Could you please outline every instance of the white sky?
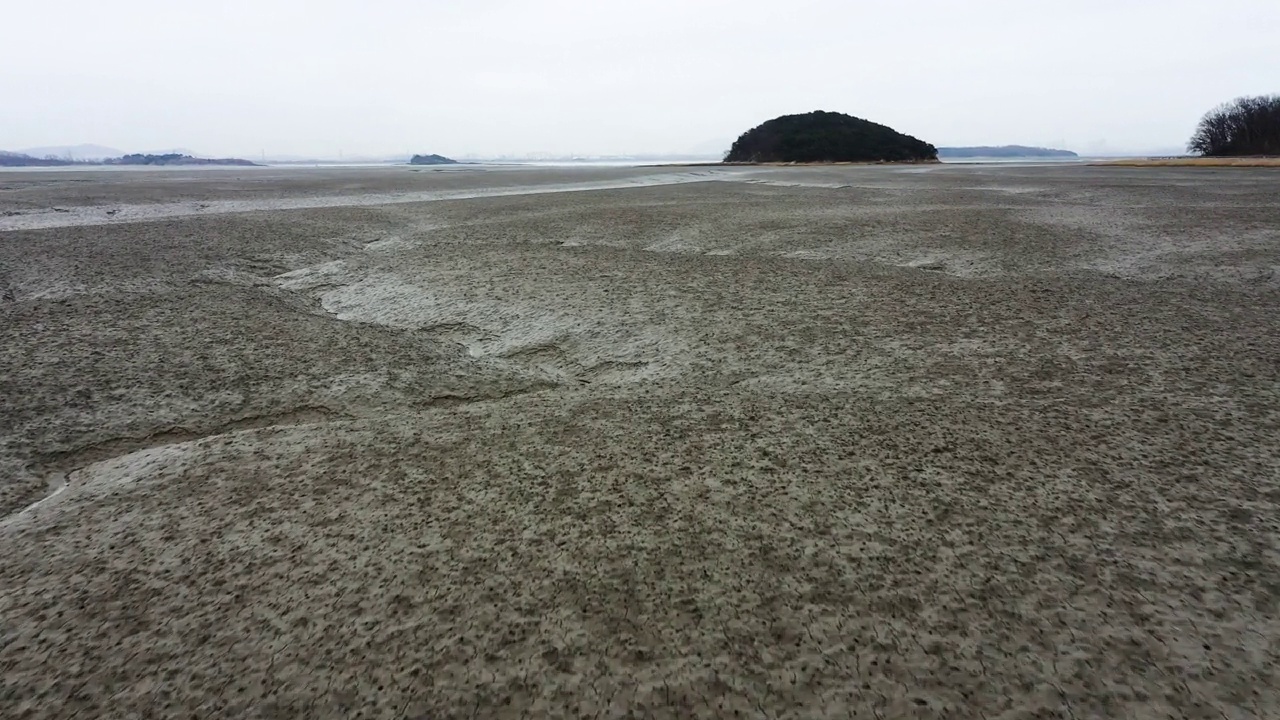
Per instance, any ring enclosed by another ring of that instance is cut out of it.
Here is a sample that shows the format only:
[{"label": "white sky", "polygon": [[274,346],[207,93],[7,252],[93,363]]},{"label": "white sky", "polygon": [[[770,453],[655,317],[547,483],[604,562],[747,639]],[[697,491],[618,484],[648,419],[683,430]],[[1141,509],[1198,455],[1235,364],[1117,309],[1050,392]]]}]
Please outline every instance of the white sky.
[{"label": "white sky", "polygon": [[744,130],[780,114],[826,109],[865,117],[940,145],[1019,143],[1056,146],[1087,152],[1181,148],[1204,111],[1238,95],[1280,92],[1280,0],[776,0],[295,0],[3,0],[0,24],[0,149],[92,142],[132,151],[181,147],[216,155],[361,155],[409,151],[469,154],[680,152],[722,150]]}]

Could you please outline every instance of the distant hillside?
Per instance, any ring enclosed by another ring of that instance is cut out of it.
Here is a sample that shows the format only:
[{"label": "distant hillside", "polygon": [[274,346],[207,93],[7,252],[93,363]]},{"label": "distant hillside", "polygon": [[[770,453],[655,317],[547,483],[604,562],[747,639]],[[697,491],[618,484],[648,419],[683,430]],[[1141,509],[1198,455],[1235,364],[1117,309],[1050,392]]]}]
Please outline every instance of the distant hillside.
[{"label": "distant hillside", "polygon": [[1065,158],[1079,157],[1074,151],[1015,145],[1001,146],[943,147],[938,147],[938,157],[943,158],[1015,158],[1019,157],[1038,158],[1050,157]]},{"label": "distant hillside", "polygon": [[66,159],[34,157],[28,154],[0,151],[0,167],[39,167],[62,166],[80,164]]},{"label": "distant hillside", "polygon": [[158,155],[150,154],[131,154],[118,158],[105,160],[103,164],[114,165],[173,166],[199,165],[206,166],[212,165],[223,166],[257,166],[257,164],[245,159],[233,158],[211,159],[194,157],[190,155],[171,153]]},{"label": "distant hillside", "polygon": [[459,164],[456,160],[436,154],[424,155],[414,154],[410,160],[410,164],[415,165],[436,165]]},{"label": "distant hillside", "polygon": [[817,111],[805,114],[781,116],[748,131],[736,140],[725,158],[725,162],[778,162],[793,163],[905,161],[936,161],[937,153],[933,145],[873,122],[840,113]]}]

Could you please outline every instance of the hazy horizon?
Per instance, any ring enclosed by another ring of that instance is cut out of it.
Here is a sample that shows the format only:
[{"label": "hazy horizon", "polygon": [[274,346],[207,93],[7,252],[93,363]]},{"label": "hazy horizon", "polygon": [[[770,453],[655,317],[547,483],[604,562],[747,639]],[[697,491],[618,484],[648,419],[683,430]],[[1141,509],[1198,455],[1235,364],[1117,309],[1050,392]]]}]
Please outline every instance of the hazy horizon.
[{"label": "hazy horizon", "polygon": [[1223,0],[1210,15],[1188,0],[1162,3],[1157,11],[1136,0],[1085,0],[1065,9],[1032,8],[1010,0],[977,1],[958,7],[940,0],[923,0],[867,9],[827,0],[776,3],[711,0],[692,6],[672,0],[604,5],[576,0],[500,1],[464,6],[388,0],[358,9],[330,0],[234,0],[198,8],[154,0],[124,0],[111,5],[71,0],[10,8],[6,43],[0,47],[0,92],[9,102],[0,124],[0,150],[93,143],[133,152],[176,146],[218,156],[374,157],[423,151],[455,156],[714,154],[747,129],[777,115],[825,109],[864,117],[941,146],[1023,144],[1071,149],[1083,155],[1181,149],[1204,111],[1240,95],[1275,93],[1272,29],[1280,25],[1280,5],[1254,0]]}]

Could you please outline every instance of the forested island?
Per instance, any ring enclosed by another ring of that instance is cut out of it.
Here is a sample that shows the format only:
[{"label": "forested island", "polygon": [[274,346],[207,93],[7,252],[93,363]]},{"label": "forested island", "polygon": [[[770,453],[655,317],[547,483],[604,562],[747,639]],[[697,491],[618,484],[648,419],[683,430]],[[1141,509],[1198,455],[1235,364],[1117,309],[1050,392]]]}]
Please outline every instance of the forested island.
[{"label": "forested island", "polygon": [[199,158],[189,155],[173,153],[165,154],[129,154],[119,158],[103,160],[103,164],[110,165],[137,165],[160,166],[185,165],[251,166],[258,166],[258,164],[245,159],[233,158]]},{"label": "forested island", "polygon": [[414,154],[410,160],[410,165],[438,165],[459,164],[458,161],[441,155],[435,154],[424,155]]},{"label": "forested island", "polygon": [[836,112],[815,111],[805,114],[783,116],[770,120],[740,136],[725,157],[725,162],[758,163],[908,162],[937,161],[937,150],[933,145],[885,126],[867,120]]}]

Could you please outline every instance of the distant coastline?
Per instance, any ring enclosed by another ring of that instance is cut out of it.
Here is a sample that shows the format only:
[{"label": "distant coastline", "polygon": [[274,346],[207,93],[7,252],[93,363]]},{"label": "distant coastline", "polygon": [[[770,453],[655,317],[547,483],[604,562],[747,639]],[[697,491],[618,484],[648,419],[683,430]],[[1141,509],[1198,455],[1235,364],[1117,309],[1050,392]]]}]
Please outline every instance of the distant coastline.
[{"label": "distant coastline", "polygon": [[938,155],[939,159],[960,158],[1079,158],[1078,154],[1073,151],[1049,148],[1015,145],[983,146],[938,147]]},{"label": "distant coastline", "polygon": [[21,153],[0,151],[0,167],[91,167],[114,166],[258,166],[259,164],[248,160],[237,158],[200,158],[188,155],[174,153],[160,154],[128,154],[120,157],[93,160],[87,159],[82,160],[52,157],[41,158]]}]

